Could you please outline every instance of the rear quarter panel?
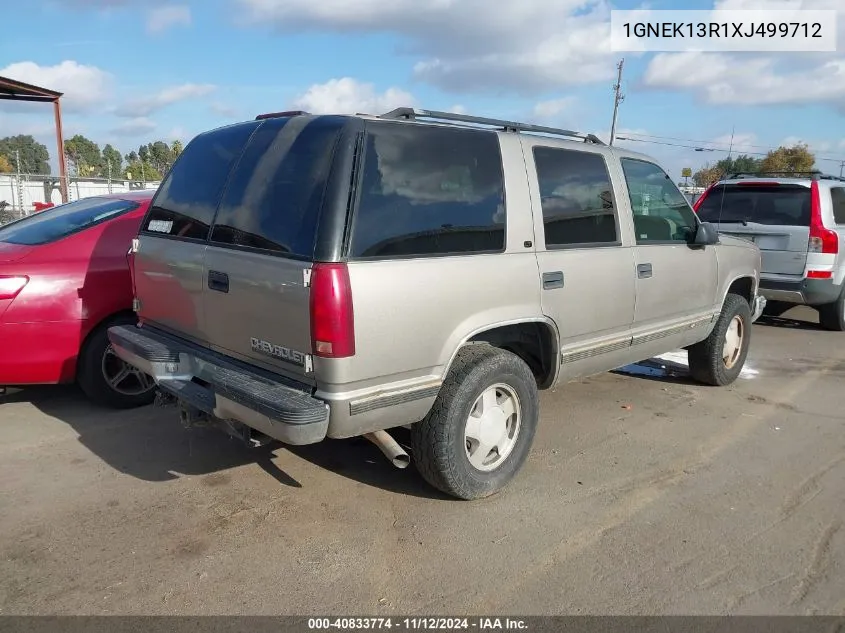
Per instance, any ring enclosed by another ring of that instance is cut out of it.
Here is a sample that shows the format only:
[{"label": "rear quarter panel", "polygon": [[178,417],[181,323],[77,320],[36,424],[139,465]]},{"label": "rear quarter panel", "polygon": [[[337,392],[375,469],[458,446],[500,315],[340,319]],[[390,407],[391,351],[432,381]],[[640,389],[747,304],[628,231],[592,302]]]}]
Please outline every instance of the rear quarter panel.
[{"label": "rear quarter panel", "polygon": [[720,239],[720,244],[716,246],[719,289],[717,295],[718,302],[715,308],[720,310],[730,287],[737,279],[749,277],[753,279],[753,292],[756,294],[759,283],[761,264],[761,252],[756,246],[741,239],[722,235]]},{"label": "rear quarter panel", "polygon": [[506,248],[504,253],[367,261],[353,261],[348,264],[353,295],[356,341],[356,355],[346,359],[313,359],[321,395],[348,395],[377,388],[443,378],[454,355],[463,342],[475,334],[498,324],[541,319],[539,274],[533,244],[535,239],[526,172],[519,138],[515,135],[502,135],[500,139],[505,178],[506,222]]}]

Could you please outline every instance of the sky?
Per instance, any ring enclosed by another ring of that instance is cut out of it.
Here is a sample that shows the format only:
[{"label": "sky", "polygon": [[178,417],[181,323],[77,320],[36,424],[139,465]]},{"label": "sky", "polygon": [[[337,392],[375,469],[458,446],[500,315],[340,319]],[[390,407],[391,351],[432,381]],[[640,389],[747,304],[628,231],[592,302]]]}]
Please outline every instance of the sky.
[{"label": "sky", "polygon": [[[3,22],[0,44],[0,75],[64,92],[63,103],[65,138],[81,133],[102,146],[109,142],[124,153],[155,140],[187,142],[197,133],[264,113],[296,108],[312,112],[380,113],[406,105],[558,126],[609,137],[617,62],[625,57],[618,131],[620,145],[652,155],[679,181],[683,167],[697,168],[727,156],[733,138],[732,153],[761,153],[783,144],[807,143],[817,155],[817,167],[837,175],[845,155],[845,0],[647,0],[650,9],[777,8],[838,9],[839,51],[832,53],[621,53],[610,50],[610,10],[644,8],[642,0],[313,0],[89,0],[0,0]],[[52,109],[46,104],[0,102],[0,135],[33,134],[55,155]]]}]

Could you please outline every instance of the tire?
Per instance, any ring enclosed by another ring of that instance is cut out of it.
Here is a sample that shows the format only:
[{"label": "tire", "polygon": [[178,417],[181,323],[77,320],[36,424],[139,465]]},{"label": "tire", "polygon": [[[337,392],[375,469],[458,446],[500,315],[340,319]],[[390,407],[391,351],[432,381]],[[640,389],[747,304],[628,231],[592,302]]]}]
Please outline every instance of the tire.
[{"label": "tire", "polygon": [[762,313],[763,316],[772,317],[779,317],[795,305],[781,301],[772,301],[767,303]]},{"label": "tire", "polygon": [[[745,298],[735,294],[728,294],[723,305],[722,311],[710,335],[703,341],[694,345],[689,348],[689,366],[691,376],[699,382],[714,386],[724,386],[732,384],[738,377],[744,365],[750,344],[751,328],[751,317],[750,306]],[[726,335],[736,321],[740,337],[739,342],[731,353],[729,363],[724,356],[726,341]]]},{"label": "tire", "polygon": [[845,331],[845,288],[844,288],[836,302],[817,307],[819,315],[819,323],[825,329],[832,331],[840,332]]},{"label": "tire", "polygon": [[538,421],[538,393],[536,380],[527,364],[516,355],[485,344],[471,344],[459,352],[430,412],[425,419],[411,427],[411,444],[414,463],[421,476],[436,489],[460,499],[469,500],[490,496],[504,488],[520,470],[530,451]]},{"label": "tire", "polygon": [[[129,367],[113,354],[107,335],[108,328],[117,325],[128,325],[135,324],[135,320],[129,317],[119,317],[101,325],[89,335],[80,353],[77,368],[77,382],[89,400],[99,405],[119,409],[128,409],[148,405],[154,400],[156,388],[153,380],[133,368],[129,369],[129,373],[119,385],[119,389],[115,389],[106,378],[106,372],[119,372],[118,367]],[[146,390],[141,389],[144,379],[149,382]]]}]

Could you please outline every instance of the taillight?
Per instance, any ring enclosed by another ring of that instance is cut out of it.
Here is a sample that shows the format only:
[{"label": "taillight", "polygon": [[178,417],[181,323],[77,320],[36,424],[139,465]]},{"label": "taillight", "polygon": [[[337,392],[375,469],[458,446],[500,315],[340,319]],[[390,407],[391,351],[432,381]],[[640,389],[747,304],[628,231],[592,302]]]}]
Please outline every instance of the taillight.
[{"label": "taillight", "polygon": [[819,186],[814,180],[811,184],[811,205],[810,234],[808,248],[809,252],[831,254],[837,254],[839,249],[839,242],[837,233],[824,227],[821,212],[821,202]]},{"label": "taillight", "polygon": [[353,356],[355,352],[354,320],[351,285],[347,266],[343,263],[317,263],[312,267],[310,285],[310,309],[312,350],[315,356],[327,358],[340,358]]},{"label": "taillight", "polygon": [[0,276],[0,300],[14,299],[26,285],[30,279],[26,276]]}]

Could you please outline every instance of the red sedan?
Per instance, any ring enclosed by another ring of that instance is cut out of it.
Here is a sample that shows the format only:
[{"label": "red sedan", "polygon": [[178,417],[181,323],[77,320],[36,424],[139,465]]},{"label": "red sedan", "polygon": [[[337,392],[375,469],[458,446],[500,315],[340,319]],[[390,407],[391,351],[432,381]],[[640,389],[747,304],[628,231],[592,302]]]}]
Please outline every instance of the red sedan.
[{"label": "red sedan", "polygon": [[0,386],[13,386],[77,382],[89,398],[97,403],[120,408],[139,406],[151,402],[154,396],[154,385],[150,378],[124,363],[112,351],[105,332],[110,325],[136,322],[132,307],[133,294],[128,252],[154,192],[148,190],[87,198],[54,207],[0,227]]}]

